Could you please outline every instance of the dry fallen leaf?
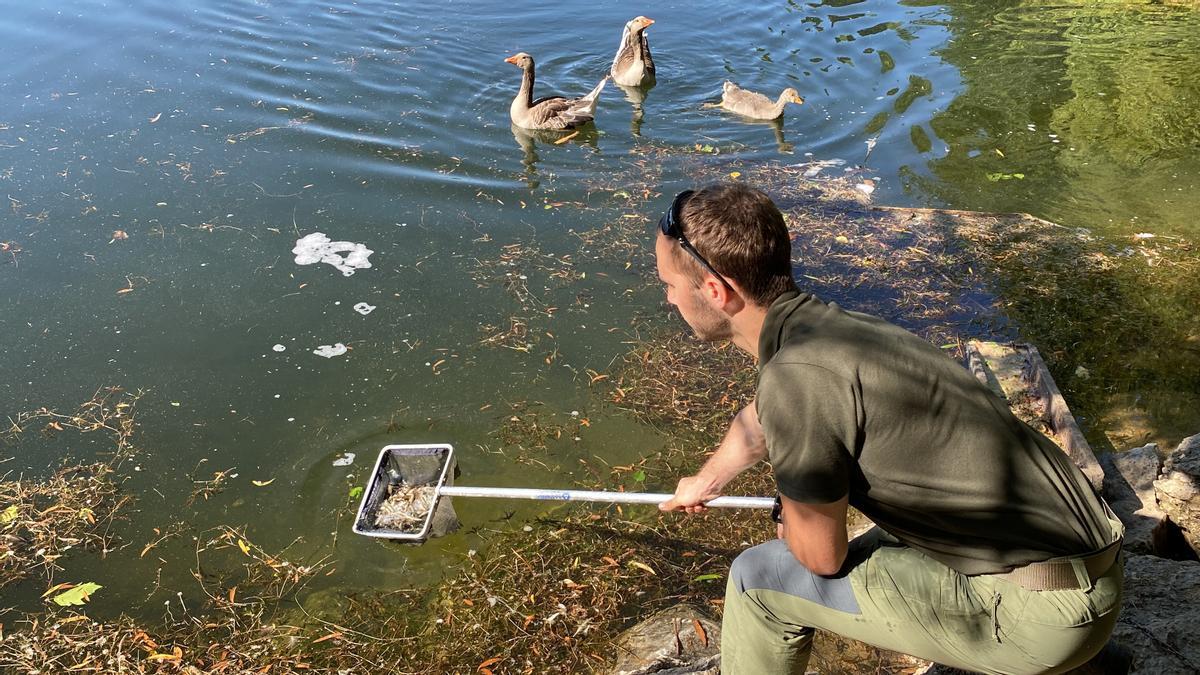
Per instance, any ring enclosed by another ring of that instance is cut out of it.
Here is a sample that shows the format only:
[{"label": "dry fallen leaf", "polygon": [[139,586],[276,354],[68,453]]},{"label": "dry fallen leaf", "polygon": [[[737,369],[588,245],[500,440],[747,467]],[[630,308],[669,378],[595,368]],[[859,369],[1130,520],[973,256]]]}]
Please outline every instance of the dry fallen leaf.
[{"label": "dry fallen leaf", "polygon": [[638,561],[630,561],[628,564],[629,566],[638,568],[648,572],[654,575],[658,574],[648,565]]},{"label": "dry fallen leaf", "polygon": [[703,646],[708,647],[708,637],[701,623],[698,619],[693,619],[693,626]]},{"label": "dry fallen leaf", "polygon": [[554,141],[554,144],[559,144],[559,145],[563,144],[567,142],[576,136],[581,132],[576,131],[575,132]]},{"label": "dry fallen leaf", "polygon": [[45,592],[43,593],[41,597],[44,598],[48,596],[58,590],[64,589],[68,589],[74,586],[76,584],[65,582],[64,583],[60,583],[50,588]]},{"label": "dry fallen leaf", "polygon": [[263,487],[269,485],[274,482],[275,478],[264,481],[254,480],[251,481],[252,484],[259,487]]}]

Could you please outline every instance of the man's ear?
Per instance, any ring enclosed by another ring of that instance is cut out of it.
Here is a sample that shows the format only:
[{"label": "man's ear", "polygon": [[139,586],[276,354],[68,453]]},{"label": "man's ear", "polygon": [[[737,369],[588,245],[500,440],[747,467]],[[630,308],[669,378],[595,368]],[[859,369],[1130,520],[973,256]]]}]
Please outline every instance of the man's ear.
[{"label": "man's ear", "polygon": [[744,301],[736,290],[731,290],[731,288],[713,276],[709,275],[705,279],[703,285],[703,291],[706,297],[715,308],[731,315],[739,311],[744,305]]}]

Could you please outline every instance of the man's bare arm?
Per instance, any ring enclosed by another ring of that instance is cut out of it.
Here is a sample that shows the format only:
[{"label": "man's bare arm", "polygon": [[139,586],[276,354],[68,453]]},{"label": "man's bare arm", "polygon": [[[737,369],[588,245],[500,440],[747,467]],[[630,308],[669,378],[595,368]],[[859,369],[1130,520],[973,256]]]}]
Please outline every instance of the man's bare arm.
[{"label": "man's bare arm", "polygon": [[781,495],[782,509],[781,537],[785,540],[790,551],[797,560],[813,573],[820,575],[832,575],[839,571],[846,558],[848,547],[846,524],[847,518],[848,496],[828,504],[806,504]]},{"label": "man's bare arm", "polygon": [[659,508],[665,511],[680,510],[695,513],[705,510],[704,502],[720,496],[722,488],[739,473],[766,457],[766,443],[753,401],[734,417],[720,445],[696,475],[681,479],[672,498],[661,504]]}]

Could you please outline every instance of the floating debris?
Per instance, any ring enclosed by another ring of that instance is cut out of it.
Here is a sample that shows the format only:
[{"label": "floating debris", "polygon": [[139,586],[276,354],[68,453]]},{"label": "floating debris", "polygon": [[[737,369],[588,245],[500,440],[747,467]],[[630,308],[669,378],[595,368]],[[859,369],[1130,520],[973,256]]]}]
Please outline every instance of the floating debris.
[{"label": "floating debris", "polygon": [[428,485],[415,485],[400,484],[390,488],[392,494],[379,506],[375,523],[377,527],[403,531],[416,531],[424,521],[426,516],[433,510],[436,498],[436,486]]},{"label": "floating debris", "polygon": [[282,344],[275,344],[272,349],[276,352],[282,352],[286,350],[286,347]]},{"label": "floating debris", "polygon": [[795,168],[799,168],[803,169],[802,176],[806,178],[814,178],[824,169],[843,166],[847,163],[844,159],[837,158],[826,160],[817,160],[792,166]]},{"label": "floating debris", "polygon": [[307,265],[322,262],[332,265],[342,272],[344,276],[352,276],[356,270],[372,267],[368,257],[374,252],[361,243],[345,241],[332,241],[321,232],[315,232],[297,240],[296,245],[292,250],[296,264]]},{"label": "floating debris", "polygon": [[343,454],[332,462],[332,466],[338,467],[351,465],[354,461],[356,457],[356,453],[350,452],[344,452]]},{"label": "floating debris", "polygon": [[371,305],[365,302],[360,302],[352,306],[354,310],[364,316],[369,314],[376,309],[376,306]]},{"label": "floating debris", "polygon": [[343,355],[349,350],[343,343],[336,343],[333,345],[320,345],[317,349],[313,350],[313,354],[327,358]]}]

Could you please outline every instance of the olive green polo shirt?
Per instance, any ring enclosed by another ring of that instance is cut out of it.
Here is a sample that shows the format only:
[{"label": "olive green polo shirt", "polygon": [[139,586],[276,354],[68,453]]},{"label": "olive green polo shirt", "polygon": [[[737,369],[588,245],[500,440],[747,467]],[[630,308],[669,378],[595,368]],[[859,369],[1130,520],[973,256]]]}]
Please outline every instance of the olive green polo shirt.
[{"label": "olive green polo shirt", "polygon": [[999,573],[1030,562],[1090,552],[1108,544],[1111,532],[1103,507],[1080,472],[1054,443],[1013,416],[1005,403],[956,362],[920,338],[881,319],[826,304],[810,294],[786,293],[770,306],[761,335],[757,408],[779,492],[802,503],[829,503],[849,494],[849,503],[902,542],[965,574]]}]

